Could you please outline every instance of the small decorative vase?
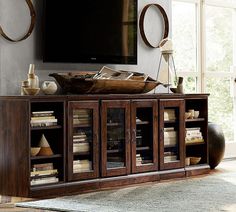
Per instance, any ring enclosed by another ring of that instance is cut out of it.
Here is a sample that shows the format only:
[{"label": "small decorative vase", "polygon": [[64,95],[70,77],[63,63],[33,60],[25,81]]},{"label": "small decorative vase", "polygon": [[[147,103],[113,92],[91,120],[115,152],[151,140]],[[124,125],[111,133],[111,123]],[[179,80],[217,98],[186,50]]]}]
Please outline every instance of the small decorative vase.
[{"label": "small decorative vase", "polygon": [[225,148],[225,140],[223,132],[220,126],[216,124],[212,123],[208,123],[208,135],[209,153],[209,164],[211,169],[213,169],[220,163],[224,156]]},{"label": "small decorative vase", "polygon": [[51,95],[56,93],[57,89],[57,84],[53,81],[44,81],[42,85],[42,90],[44,94]]},{"label": "small decorative vase", "polygon": [[179,93],[183,94],[184,93],[183,86],[183,77],[179,77],[178,79],[178,83],[176,93]]}]

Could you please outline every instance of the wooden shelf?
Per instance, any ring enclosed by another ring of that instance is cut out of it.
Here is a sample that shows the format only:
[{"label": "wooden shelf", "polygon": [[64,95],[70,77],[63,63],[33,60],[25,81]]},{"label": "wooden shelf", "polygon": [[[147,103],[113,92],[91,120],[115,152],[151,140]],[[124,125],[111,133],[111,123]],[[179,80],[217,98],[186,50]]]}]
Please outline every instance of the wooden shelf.
[{"label": "wooden shelf", "polygon": [[39,160],[48,159],[61,158],[62,156],[62,154],[53,154],[55,155],[47,156],[35,156],[31,157],[31,160]]},{"label": "wooden shelf", "polygon": [[176,145],[164,145],[164,148],[177,148],[178,147],[177,143]]},{"label": "wooden shelf", "polygon": [[178,123],[178,120],[165,120],[164,123],[167,124],[174,124]]},{"label": "wooden shelf", "polygon": [[60,125],[55,125],[57,126],[53,126],[39,127],[31,127],[31,130],[47,130],[56,129],[60,129],[63,127]]},{"label": "wooden shelf", "polygon": [[146,151],[152,149],[148,146],[145,146],[141,147],[136,147],[136,151]]},{"label": "wooden shelf", "polygon": [[147,121],[140,121],[136,122],[136,125],[147,125],[151,122]]},{"label": "wooden shelf", "polygon": [[79,156],[90,155],[92,153],[89,151],[87,152],[74,152],[73,155],[75,156]]},{"label": "wooden shelf", "polygon": [[121,123],[107,123],[107,126],[113,127],[116,126],[121,126]]},{"label": "wooden shelf", "polygon": [[107,150],[107,153],[111,154],[114,153],[121,153],[125,151],[126,150],[115,149],[113,150]]},{"label": "wooden shelf", "polygon": [[78,127],[82,128],[86,128],[91,127],[93,126],[90,124],[73,124],[73,128],[80,128]]},{"label": "wooden shelf", "polygon": [[204,145],[206,143],[204,142],[197,142],[193,143],[186,143],[186,146],[191,146],[200,145]]},{"label": "wooden shelf", "polygon": [[185,122],[200,122],[205,121],[205,118],[197,118],[193,119],[185,119]]}]

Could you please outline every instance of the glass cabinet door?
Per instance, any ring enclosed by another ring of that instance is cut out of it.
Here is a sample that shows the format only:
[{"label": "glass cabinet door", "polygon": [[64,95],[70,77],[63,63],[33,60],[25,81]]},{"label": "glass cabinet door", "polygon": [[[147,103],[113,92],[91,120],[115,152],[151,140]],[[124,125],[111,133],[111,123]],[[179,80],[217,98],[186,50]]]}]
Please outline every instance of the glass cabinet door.
[{"label": "glass cabinet door", "polygon": [[68,158],[69,164],[68,162],[69,174],[69,180],[94,178],[98,176],[98,130],[98,103],[91,101],[87,102],[80,101],[76,102],[69,102],[69,149]]},{"label": "glass cabinet door", "polygon": [[102,124],[101,128],[102,138],[102,159],[101,157],[102,165],[102,176],[111,176],[124,175],[130,173],[130,146],[129,148],[130,142],[130,123],[129,118],[130,116],[129,101],[102,101],[102,110],[101,114],[102,118]]},{"label": "glass cabinet door", "polygon": [[158,147],[157,142],[158,136],[157,105],[157,100],[147,100],[143,101],[137,100],[133,100],[131,104],[131,121],[132,137],[131,141],[132,141],[131,147],[132,151],[132,172],[135,173],[148,171],[157,170],[158,168]]},{"label": "glass cabinet door", "polygon": [[184,100],[160,100],[159,106],[160,126],[160,168],[161,170],[184,167],[184,135],[185,131],[184,118]]}]

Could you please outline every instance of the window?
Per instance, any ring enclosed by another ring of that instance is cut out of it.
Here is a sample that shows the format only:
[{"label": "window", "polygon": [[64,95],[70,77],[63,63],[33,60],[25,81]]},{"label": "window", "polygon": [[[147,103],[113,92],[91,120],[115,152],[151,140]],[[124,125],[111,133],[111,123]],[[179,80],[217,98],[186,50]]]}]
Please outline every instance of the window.
[{"label": "window", "polygon": [[[209,93],[209,121],[215,122],[221,126],[224,132],[226,140],[226,151],[228,145],[234,143],[236,149],[236,141],[235,137],[236,121],[234,117],[236,117],[235,109],[236,103],[236,84],[234,80],[236,77],[235,65],[236,57],[236,24],[236,2],[229,0],[224,1],[216,0],[172,0],[172,35],[175,52],[174,57],[178,76],[183,76],[185,80],[185,93],[204,92]],[[236,156],[236,150],[235,151],[234,156]]]}]

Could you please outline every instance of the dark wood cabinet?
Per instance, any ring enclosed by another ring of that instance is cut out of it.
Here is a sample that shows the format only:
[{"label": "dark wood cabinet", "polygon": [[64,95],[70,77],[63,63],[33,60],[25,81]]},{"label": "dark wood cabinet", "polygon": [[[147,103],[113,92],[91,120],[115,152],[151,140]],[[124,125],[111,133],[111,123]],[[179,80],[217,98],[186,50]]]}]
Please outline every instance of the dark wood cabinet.
[{"label": "dark wood cabinet", "polygon": [[[208,115],[208,94],[190,94],[186,95],[176,94],[139,94],[131,95],[127,94],[121,95],[76,95],[54,96],[0,96],[0,194],[11,196],[38,197],[47,196],[66,195],[138,183],[196,175],[209,172],[207,131]],[[35,156],[31,156],[31,147],[37,147],[42,140],[45,146],[44,153]],[[199,117],[185,119],[185,113],[189,111],[199,111]],[[188,158],[199,158],[198,164],[187,164]]]},{"label": "dark wood cabinet", "polygon": [[68,180],[72,181],[75,180],[97,178],[99,173],[99,145],[98,141],[99,133],[98,131],[99,127],[99,103],[96,101],[70,101],[68,104],[68,165],[67,163],[68,171]]},{"label": "dark wood cabinet", "polygon": [[184,163],[185,159],[184,154],[185,150],[184,145],[185,134],[184,119],[184,99],[168,99],[166,100],[159,100],[159,116],[160,124],[159,131],[160,135],[159,139],[160,143],[159,142],[160,148],[159,146],[160,152],[160,170],[163,170],[184,167]]},{"label": "dark wood cabinet", "polygon": [[117,100],[113,101],[105,100],[101,102],[101,115],[102,113],[101,122],[101,152],[102,150],[101,158],[102,176],[105,177],[111,176],[126,175],[130,173],[130,102],[127,100]]},{"label": "dark wood cabinet", "polygon": [[158,155],[159,157],[158,150],[158,113],[157,100],[132,100],[131,103],[131,143],[132,157],[131,161],[132,165],[132,173],[138,173],[142,172],[158,170]]}]

